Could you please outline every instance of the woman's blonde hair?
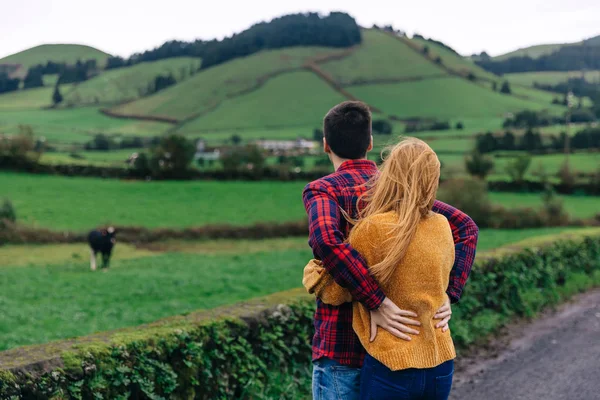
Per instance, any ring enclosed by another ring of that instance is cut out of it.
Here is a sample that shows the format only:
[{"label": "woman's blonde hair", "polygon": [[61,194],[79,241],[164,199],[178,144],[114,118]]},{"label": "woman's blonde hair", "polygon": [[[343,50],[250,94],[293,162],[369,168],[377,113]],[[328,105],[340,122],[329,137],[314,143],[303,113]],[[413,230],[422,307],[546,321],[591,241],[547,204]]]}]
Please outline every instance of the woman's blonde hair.
[{"label": "woman's blonde hair", "polygon": [[434,202],[439,184],[440,170],[440,163],[435,152],[424,141],[414,138],[406,138],[385,151],[387,154],[379,173],[369,184],[369,188],[361,198],[361,202],[366,204],[359,214],[358,224],[362,224],[365,218],[378,214],[389,212],[395,212],[398,221],[390,226],[390,238],[383,244],[385,249],[389,250],[384,260],[377,264],[370,266],[370,271],[379,282],[383,283],[387,282],[403,258],[409,245],[413,238],[420,220],[430,213]]}]

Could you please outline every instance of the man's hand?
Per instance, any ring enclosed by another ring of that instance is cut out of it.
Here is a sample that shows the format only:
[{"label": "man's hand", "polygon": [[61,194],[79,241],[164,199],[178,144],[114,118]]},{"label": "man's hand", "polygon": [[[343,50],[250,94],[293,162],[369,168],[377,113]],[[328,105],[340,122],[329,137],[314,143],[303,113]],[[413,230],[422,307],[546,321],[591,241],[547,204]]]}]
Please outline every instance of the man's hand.
[{"label": "man's hand", "polygon": [[442,306],[437,311],[433,318],[441,321],[436,324],[435,328],[441,328],[442,332],[446,332],[449,328],[449,322],[451,318],[452,313],[450,300],[448,296],[446,296],[446,300]]},{"label": "man's hand", "polygon": [[418,317],[416,313],[410,311],[402,310],[386,297],[380,307],[376,310],[370,312],[371,322],[371,326],[370,343],[375,340],[377,333],[377,326],[381,327],[400,339],[410,341],[412,338],[406,334],[418,335],[419,331],[408,327],[407,325],[421,326],[419,321],[408,318],[406,317]]}]

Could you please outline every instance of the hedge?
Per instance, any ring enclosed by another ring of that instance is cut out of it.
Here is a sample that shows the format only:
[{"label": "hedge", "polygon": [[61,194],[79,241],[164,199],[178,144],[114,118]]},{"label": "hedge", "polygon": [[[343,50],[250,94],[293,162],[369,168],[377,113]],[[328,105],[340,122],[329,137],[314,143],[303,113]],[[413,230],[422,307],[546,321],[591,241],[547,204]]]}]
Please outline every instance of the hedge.
[{"label": "hedge", "polygon": [[[283,382],[309,379],[310,339],[312,332],[313,301],[301,288],[229,307],[167,319],[145,326],[42,345],[15,349],[0,353],[0,399],[102,399],[192,399],[297,398],[296,386],[281,387]],[[570,295],[600,284],[600,234],[586,237],[577,237],[531,248],[479,257],[460,304],[454,307],[453,336],[459,351],[481,340],[514,317],[530,317],[546,306],[556,304]]]}]

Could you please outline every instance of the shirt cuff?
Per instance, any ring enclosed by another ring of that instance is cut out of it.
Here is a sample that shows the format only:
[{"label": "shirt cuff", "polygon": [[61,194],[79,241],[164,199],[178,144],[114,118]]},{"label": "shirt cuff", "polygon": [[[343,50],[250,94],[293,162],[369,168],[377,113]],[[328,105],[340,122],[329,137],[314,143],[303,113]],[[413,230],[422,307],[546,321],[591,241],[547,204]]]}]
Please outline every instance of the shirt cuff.
[{"label": "shirt cuff", "polygon": [[448,288],[447,292],[446,292],[450,299],[451,304],[454,304],[459,302],[461,294],[461,292],[451,288]]},{"label": "shirt cuff", "polygon": [[384,300],[386,296],[385,295],[381,289],[377,289],[373,294],[372,296],[371,296],[363,303],[367,309],[371,311],[376,310],[380,307]]}]

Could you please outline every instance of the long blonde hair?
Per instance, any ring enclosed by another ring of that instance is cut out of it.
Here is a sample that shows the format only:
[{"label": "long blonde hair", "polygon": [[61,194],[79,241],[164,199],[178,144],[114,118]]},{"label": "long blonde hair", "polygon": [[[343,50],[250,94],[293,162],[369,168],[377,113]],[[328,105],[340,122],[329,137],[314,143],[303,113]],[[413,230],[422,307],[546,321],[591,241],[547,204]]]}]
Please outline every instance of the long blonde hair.
[{"label": "long blonde hair", "polygon": [[413,238],[420,220],[430,213],[434,202],[439,184],[440,170],[440,163],[435,152],[424,141],[414,138],[406,138],[386,151],[387,155],[378,175],[368,184],[369,188],[359,201],[367,203],[359,214],[358,224],[365,223],[364,219],[374,215],[389,212],[395,212],[398,221],[390,226],[390,238],[383,244],[385,249],[389,250],[384,260],[377,264],[370,266],[370,271],[381,284],[388,281],[403,258],[409,245]]}]

